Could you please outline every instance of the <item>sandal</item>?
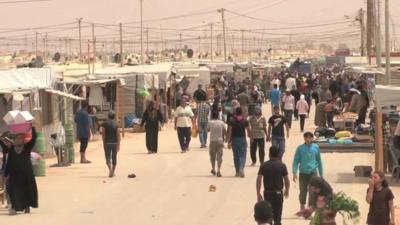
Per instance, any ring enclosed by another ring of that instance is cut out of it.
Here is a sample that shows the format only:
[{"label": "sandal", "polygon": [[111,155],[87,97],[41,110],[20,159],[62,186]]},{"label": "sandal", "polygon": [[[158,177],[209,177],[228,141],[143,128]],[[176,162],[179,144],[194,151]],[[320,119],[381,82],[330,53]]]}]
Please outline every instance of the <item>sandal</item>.
[{"label": "sandal", "polygon": [[129,173],[128,178],[136,178],[136,175],[134,174],[130,174]]}]

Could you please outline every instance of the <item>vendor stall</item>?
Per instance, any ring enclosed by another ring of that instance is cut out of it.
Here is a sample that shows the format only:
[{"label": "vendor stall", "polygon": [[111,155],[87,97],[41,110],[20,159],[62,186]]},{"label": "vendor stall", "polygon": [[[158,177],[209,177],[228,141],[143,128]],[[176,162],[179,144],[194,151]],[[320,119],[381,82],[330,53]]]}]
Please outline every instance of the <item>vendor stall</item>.
[{"label": "vendor stall", "polygon": [[[395,110],[400,104],[400,98],[398,97],[400,93],[400,87],[377,85],[374,97],[374,101],[376,108],[375,120],[377,129],[375,130],[376,134],[375,143],[376,152],[375,157],[375,169],[377,170],[384,171],[385,165],[390,158],[394,164],[398,164],[398,158],[392,158],[398,154],[394,154],[390,151],[396,150],[392,146],[389,140],[392,135],[390,129],[385,129],[385,127],[390,127],[390,123],[394,124],[396,121],[390,122],[387,118],[390,113],[390,109],[392,105]],[[387,120],[386,125],[385,124],[384,119]],[[393,173],[396,171],[392,170],[391,172]],[[387,157],[388,155],[393,157]]]}]

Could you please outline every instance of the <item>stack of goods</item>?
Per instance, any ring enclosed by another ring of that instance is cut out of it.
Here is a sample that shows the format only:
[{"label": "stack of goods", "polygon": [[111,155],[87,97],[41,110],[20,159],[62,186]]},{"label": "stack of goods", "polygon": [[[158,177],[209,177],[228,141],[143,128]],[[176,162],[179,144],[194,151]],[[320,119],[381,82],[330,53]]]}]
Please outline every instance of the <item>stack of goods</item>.
[{"label": "stack of goods", "polygon": [[334,125],[335,129],[342,130],[352,130],[354,127],[354,122],[357,120],[358,116],[356,113],[348,112],[343,113],[343,114],[335,116],[334,121]]},{"label": "stack of goods", "polygon": [[31,130],[32,126],[33,116],[27,111],[10,111],[3,118],[9,129],[10,133],[15,134],[25,134],[29,132]]},{"label": "stack of goods", "polygon": [[341,132],[337,132],[335,136],[335,139],[330,139],[329,142],[331,144],[353,144],[353,136],[351,132],[349,131],[339,131]]}]

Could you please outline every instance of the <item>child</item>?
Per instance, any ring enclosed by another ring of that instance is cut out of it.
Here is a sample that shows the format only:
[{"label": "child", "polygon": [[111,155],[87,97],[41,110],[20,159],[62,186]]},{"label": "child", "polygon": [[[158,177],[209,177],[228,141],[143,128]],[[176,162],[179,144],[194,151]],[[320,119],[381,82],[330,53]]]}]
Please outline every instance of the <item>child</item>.
[{"label": "child", "polygon": [[[211,173],[213,176],[222,177],[220,170],[221,169],[223,152],[224,142],[224,141],[226,134],[226,130],[225,125],[223,121],[219,120],[219,111],[215,110],[211,112],[211,119],[208,124],[208,131],[210,131],[210,143],[209,147],[210,159],[212,167]],[[216,172],[215,164],[216,160],[218,164],[218,168]]]},{"label": "child", "polygon": [[324,112],[325,112],[328,125],[328,127],[332,128],[333,126],[333,121],[335,106],[336,108],[335,101],[333,99],[329,99],[327,102],[326,106],[324,108]]},{"label": "child", "polygon": [[383,172],[374,172],[369,182],[369,187],[367,191],[366,201],[370,205],[367,222],[368,225],[395,225],[395,214],[393,202],[394,196],[391,190],[388,185]]}]

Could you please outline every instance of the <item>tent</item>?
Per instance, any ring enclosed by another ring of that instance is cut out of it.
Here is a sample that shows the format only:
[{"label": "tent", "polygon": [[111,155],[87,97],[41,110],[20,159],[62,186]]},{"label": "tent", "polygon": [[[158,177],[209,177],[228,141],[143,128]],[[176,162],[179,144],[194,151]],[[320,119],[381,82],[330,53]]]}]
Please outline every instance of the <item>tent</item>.
[{"label": "tent", "polygon": [[16,91],[20,91],[36,89],[49,89],[53,88],[54,84],[55,84],[56,78],[55,74],[51,68],[24,68],[22,69],[16,69],[6,70],[0,71],[0,80],[1,78],[0,87],[0,93],[11,93]]},{"label": "tent", "polygon": [[374,100],[378,108],[382,108],[382,107],[394,105],[396,106],[400,105],[400,96],[399,98],[400,92],[400,87],[391,86],[377,85],[376,84]]}]

